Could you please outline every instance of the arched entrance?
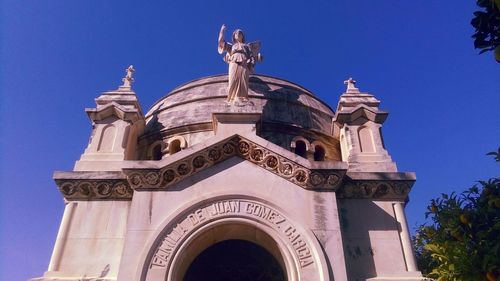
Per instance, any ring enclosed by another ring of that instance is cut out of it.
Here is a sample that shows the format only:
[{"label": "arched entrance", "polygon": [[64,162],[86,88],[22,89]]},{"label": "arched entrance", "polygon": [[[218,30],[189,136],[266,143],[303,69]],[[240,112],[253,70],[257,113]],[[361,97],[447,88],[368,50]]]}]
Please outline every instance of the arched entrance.
[{"label": "arched entrance", "polygon": [[217,224],[198,234],[196,238],[190,241],[179,256],[173,280],[194,281],[198,280],[215,281],[284,281],[288,280],[286,266],[278,244],[270,235],[253,225],[240,222]]},{"label": "arched entrance", "polygon": [[227,240],[215,244],[203,251],[190,265],[184,277],[184,281],[196,281],[200,280],[211,281],[229,281],[233,280],[244,281],[285,281],[286,279],[282,269],[277,260],[266,250],[262,247],[254,243],[243,240]]},{"label": "arched entrance", "polygon": [[[158,232],[152,234],[148,249],[141,258],[144,262],[139,269],[137,280],[146,281],[179,281],[184,280],[195,261],[202,253],[214,246],[214,251],[225,252],[226,255],[235,257],[235,253],[229,253],[223,248],[216,249],[221,245],[213,246],[219,243],[226,241],[242,240],[261,248],[265,253],[270,254],[281,270],[284,280],[291,281],[305,280],[324,281],[330,280],[320,246],[315,239],[310,239],[315,236],[299,224],[291,220],[281,211],[268,203],[249,198],[239,198],[225,196],[215,198],[209,201],[198,202],[185,209],[181,208],[173,217],[167,218],[162,226],[158,228]],[[252,247],[247,244],[242,246],[246,253],[250,252]],[[242,260],[240,265],[249,261]]]}]

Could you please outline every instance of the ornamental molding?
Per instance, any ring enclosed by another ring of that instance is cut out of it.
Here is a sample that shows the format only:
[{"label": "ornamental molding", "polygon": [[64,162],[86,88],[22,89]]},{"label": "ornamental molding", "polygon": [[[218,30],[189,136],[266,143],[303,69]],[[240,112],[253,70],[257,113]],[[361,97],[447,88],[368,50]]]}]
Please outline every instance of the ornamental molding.
[{"label": "ornamental molding", "polygon": [[415,181],[413,180],[356,180],[349,178],[347,178],[337,192],[337,197],[341,199],[367,199],[390,200],[406,200],[407,197]]},{"label": "ornamental molding", "polygon": [[134,190],[141,191],[156,191],[167,190],[173,185],[191,176],[231,157],[237,156],[258,166],[305,189],[321,191],[334,191],[339,199],[406,200],[411,188],[415,181],[415,173],[397,173],[349,172],[345,169],[340,168],[334,169],[325,167],[315,168],[318,163],[308,166],[306,161],[294,161],[267,148],[266,144],[260,144],[238,135],[236,135],[208,146],[162,167],[142,167],[124,168],[119,172],[106,171],[96,172],[54,172],[54,179],[60,191],[66,200],[72,201],[77,200],[83,201],[98,200],[131,200]]},{"label": "ornamental molding", "polygon": [[100,200],[132,200],[133,191],[126,179],[98,179],[58,178],[60,179],[55,178],[55,181],[60,191],[66,200],[73,201],[77,200],[81,201]]},{"label": "ornamental molding", "polygon": [[353,108],[345,109],[337,112],[333,122],[337,122],[341,124],[347,123],[351,123],[362,117],[374,122],[380,124],[384,123],[388,116],[388,112],[383,111],[378,109],[375,109],[364,104],[360,104]]},{"label": "ornamental molding", "polygon": [[340,185],[345,174],[346,169],[310,169],[266,148],[265,147],[240,136],[234,136],[232,137],[207,147],[184,158],[157,169],[132,168],[123,170],[131,187],[135,190],[163,190],[176,183],[196,173],[208,168],[233,156],[237,156],[281,177],[297,185],[306,189],[318,189],[336,191]]}]

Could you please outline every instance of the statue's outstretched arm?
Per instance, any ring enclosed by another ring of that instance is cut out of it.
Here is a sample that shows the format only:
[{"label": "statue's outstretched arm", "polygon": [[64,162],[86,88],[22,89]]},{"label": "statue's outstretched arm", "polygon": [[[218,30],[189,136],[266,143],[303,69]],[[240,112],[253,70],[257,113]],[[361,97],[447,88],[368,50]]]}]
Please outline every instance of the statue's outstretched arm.
[{"label": "statue's outstretched arm", "polygon": [[226,27],[224,23],[221,27],[219,34],[218,41],[218,50],[219,54],[221,54],[225,51],[229,51],[231,46],[231,45],[224,41],[224,33],[226,29]]}]

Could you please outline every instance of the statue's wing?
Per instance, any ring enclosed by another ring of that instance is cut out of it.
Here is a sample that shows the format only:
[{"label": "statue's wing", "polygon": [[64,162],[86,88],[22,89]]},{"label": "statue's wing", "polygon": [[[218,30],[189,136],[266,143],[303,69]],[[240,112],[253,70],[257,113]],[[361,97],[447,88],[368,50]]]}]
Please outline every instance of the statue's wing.
[{"label": "statue's wing", "polygon": [[259,54],[261,46],[261,42],[259,41],[254,41],[256,42],[252,42],[248,44],[253,55],[253,56],[257,56]]}]

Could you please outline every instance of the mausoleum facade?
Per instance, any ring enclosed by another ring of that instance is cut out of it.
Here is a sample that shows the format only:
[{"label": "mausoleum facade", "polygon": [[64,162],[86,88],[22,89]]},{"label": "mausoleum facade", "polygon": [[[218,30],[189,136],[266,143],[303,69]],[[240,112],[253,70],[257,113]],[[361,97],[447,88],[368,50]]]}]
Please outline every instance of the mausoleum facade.
[{"label": "mausoleum facade", "polygon": [[228,75],[209,76],[181,85],[159,100],[144,114],[132,86],[133,67],[129,67],[122,87],[103,93],[96,99],[96,108],[85,109],[93,125],[88,146],[71,171],[55,172],[54,178],[66,205],[49,267],[43,276],[32,280],[174,281],[181,280],[309,280],[314,281],[353,280],[422,280],[413,255],[404,209],[415,178],[415,173],[398,171],[383,141],[381,128],[388,114],[379,108],[380,102],[372,95],[359,90],[352,79],[346,81],[347,89],[340,97],[335,110],[304,87],[282,79],[263,75],[251,75],[248,82],[248,96],[244,104],[235,104],[227,101]]}]

